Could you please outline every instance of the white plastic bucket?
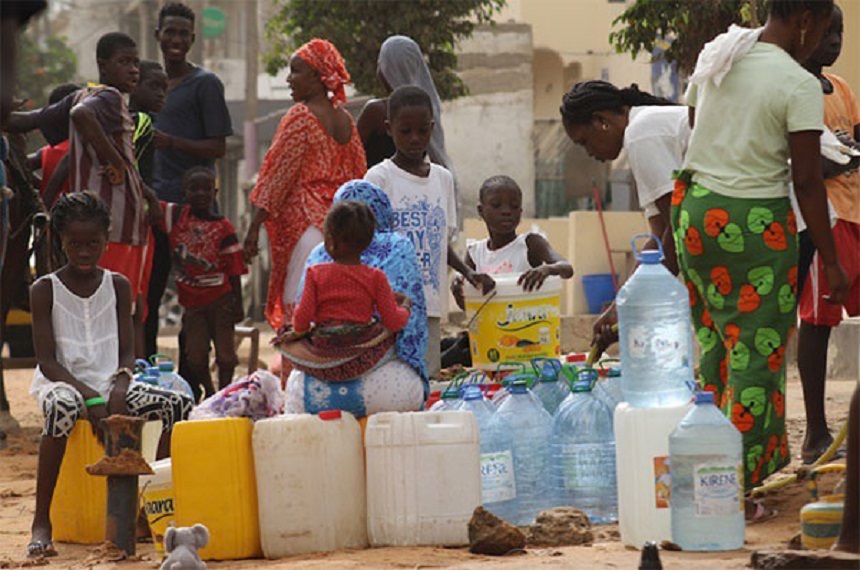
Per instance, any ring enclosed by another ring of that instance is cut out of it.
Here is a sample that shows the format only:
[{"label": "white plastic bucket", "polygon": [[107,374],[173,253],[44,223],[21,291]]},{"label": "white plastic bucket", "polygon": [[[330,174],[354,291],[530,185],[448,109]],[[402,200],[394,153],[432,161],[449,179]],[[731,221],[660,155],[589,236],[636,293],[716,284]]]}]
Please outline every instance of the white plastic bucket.
[{"label": "white plastic bucket", "polygon": [[142,502],[153,539],[156,552],[164,553],[163,539],[167,528],[173,525],[174,519],[175,503],[172,480],[171,458],[167,458],[150,463],[155,475],[139,476],[139,488],[142,495]]},{"label": "white plastic bucket", "polygon": [[466,411],[445,411],[441,412],[380,413],[370,417],[365,436],[367,468],[367,514],[368,534],[371,546],[399,546],[432,545],[455,546],[468,544],[468,523],[475,508],[481,504],[481,483],[479,433],[473,414]]},{"label": "white plastic bucket", "polygon": [[257,486],[262,551],[267,558],[276,558],[303,553],[367,547],[366,510],[363,450],[359,422],[348,412],[332,411],[317,415],[303,414],[290,414],[256,422],[252,437]]},{"label": "white plastic bucket", "polygon": [[557,358],[560,354],[560,294],[562,289],[561,278],[552,275],[544,281],[540,290],[528,293],[518,284],[519,274],[493,275],[496,285],[494,291],[484,295],[466,282],[464,289],[467,318],[472,321],[469,329],[472,360],[475,367],[485,369],[496,369],[500,362],[528,362],[537,357]]},{"label": "white plastic bucket", "polygon": [[669,435],[690,409],[692,404],[674,407],[654,408],[641,408],[622,402],[615,408],[614,425],[616,444],[616,460],[619,530],[622,542],[626,545],[641,549],[647,541],[671,540],[671,515],[670,504],[671,482],[669,471]]}]

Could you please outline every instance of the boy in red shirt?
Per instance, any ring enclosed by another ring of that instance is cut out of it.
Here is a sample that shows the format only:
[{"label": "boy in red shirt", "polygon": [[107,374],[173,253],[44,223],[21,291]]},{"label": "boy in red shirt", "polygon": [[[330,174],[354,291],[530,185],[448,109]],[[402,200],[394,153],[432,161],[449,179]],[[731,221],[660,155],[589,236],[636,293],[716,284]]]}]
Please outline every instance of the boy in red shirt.
[{"label": "boy in red shirt", "polygon": [[214,344],[218,369],[219,389],[231,384],[234,370],[238,363],[234,340],[234,325],[244,318],[240,277],[247,272],[242,255],[242,250],[231,222],[214,212],[213,203],[217,192],[214,173],[207,168],[198,166],[190,169],[183,178],[184,204],[169,203],[165,204],[165,218],[180,304],[184,309],[181,334],[185,336],[184,365],[188,381],[198,398],[202,389],[207,397],[215,392],[209,370],[209,357],[210,343]]},{"label": "boy in red shirt", "polygon": [[374,235],[376,222],[371,209],[364,203],[346,201],[335,204],[326,217],[324,227],[324,247],[335,262],[316,265],[307,268],[303,292],[293,318],[293,331],[297,334],[309,332],[312,323],[316,325],[350,323],[364,325],[371,323],[375,308],[383,327],[395,333],[404,327],[409,318],[408,307],[399,306],[385,274],[380,270],[361,263],[361,254],[370,244]]}]

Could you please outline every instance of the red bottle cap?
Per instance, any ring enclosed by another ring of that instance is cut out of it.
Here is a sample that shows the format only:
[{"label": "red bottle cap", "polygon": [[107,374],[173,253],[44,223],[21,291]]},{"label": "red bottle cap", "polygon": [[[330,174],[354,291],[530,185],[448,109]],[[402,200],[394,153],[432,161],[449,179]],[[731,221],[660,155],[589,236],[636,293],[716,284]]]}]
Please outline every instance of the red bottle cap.
[{"label": "red bottle cap", "polygon": [[318,413],[318,417],[322,420],[326,421],[338,419],[342,418],[342,414],[341,410],[326,410]]}]

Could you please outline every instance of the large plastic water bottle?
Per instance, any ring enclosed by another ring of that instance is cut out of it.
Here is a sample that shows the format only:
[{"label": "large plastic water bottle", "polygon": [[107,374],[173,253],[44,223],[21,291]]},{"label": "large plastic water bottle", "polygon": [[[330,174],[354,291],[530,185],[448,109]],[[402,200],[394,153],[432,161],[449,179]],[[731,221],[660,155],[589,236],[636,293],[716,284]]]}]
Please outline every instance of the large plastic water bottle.
[{"label": "large plastic water bottle", "polygon": [[612,366],[606,372],[604,377],[594,386],[593,391],[595,396],[606,404],[614,412],[616,406],[624,400],[621,383],[622,381],[621,366]]},{"label": "large plastic water bottle", "polygon": [[[550,449],[549,440],[552,428],[552,419],[539,401],[530,395],[526,382],[517,380],[510,385],[510,393],[493,416],[488,430],[487,453],[498,455],[495,469],[509,471],[512,463],[512,476],[505,479],[506,486],[497,483],[492,489],[496,496],[485,502],[485,507],[496,515],[517,526],[524,526],[532,523],[537,513],[553,506],[552,486],[550,471]],[[482,470],[490,467],[484,462]]]},{"label": "large plastic water bottle", "polygon": [[188,382],[177,373],[175,371],[174,363],[171,361],[160,361],[157,366],[160,376],[160,385],[165,388],[175,391],[182,392],[194,399],[194,393]]},{"label": "large plastic water bottle", "polygon": [[531,361],[535,369],[538,374],[538,378],[533,388],[533,392],[541,401],[544,407],[550,415],[554,415],[561,402],[571,393],[567,383],[561,375],[562,366],[559,360],[551,358],[536,358]]},{"label": "large plastic water bottle", "polygon": [[485,398],[481,388],[476,385],[467,385],[461,391],[461,398],[456,405],[456,409],[460,410],[471,411],[474,415],[480,431],[483,435],[496,409],[490,401]]},{"label": "large plastic water bottle", "polygon": [[700,551],[729,550],[740,549],[744,546],[745,530],[743,491],[743,447],[741,434],[714,404],[714,394],[710,392],[698,392],[695,396],[695,405],[681,421],[669,437],[670,469],[672,484],[671,501],[672,540],[685,550]]},{"label": "large plastic water bottle", "polygon": [[[496,392],[491,401],[494,406],[498,409],[510,394],[510,387],[513,382],[525,382],[527,387],[531,385],[535,382],[535,378],[533,374],[527,373],[512,373],[502,379],[501,383],[502,387]],[[530,388],[528,391],[529,396],[536,402],[543,405],[539,399]]]},{"label": "large plastic water bottle", "polygon": [[562,505],[572,506],[585,512],[593,524],[607,524],[617,520],[616,462],[612,412],[606,404],[595,397],[591,390],[592,384],[587,381],[577,381],[572,388],[572,397],[568,404],[558,412],[553,420],[551,441],[552,449],[552,468],[557,496]]},{"label": "large plastic water bottle", "polygon": [[[632,240],[636,258],[641,264],[618,293],[616,301],[619,323],[619,342],[623,369],[622,388],[625,400],[635,407],[669,407],[682,405],[690,400],[691,394],[688,384],[693,382],[693,359],[689,295],[685,286],[660,263],[664,257],[660,240],[653,236],[639,235]],[[651,237],[657,242],[659,249],[636,252],[635,239]]]},{"label": "large plastic water bottle", "polygon": [[458,389],[450,386],[441,391],[440,399],[430,407],[429,411],[434,412],[449,411],[458,409],[460,404],[460,395]]}]

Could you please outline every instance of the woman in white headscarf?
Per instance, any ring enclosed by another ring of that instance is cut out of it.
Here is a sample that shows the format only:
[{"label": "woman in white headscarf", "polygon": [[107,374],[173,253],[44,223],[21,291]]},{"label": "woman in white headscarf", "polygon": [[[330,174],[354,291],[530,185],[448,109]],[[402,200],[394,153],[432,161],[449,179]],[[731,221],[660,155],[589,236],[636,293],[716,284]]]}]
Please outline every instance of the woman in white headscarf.
[{"label": "woman in white headscarf", "polygon": [[[410,38],[402,35],[388,37],[381,46],[378,61],[377,75],[386,92],[390,94],[395,89],[404,85],[417,85],[429,94],[432,103],[435,125],[428,151],[430,161],[438,164],[453,172],[451,162],[445,150],[444,134],[441,118],[441,102],[427,64],[418,44]],[[396,149],[385,125],[387,117],[387,98],[370,100],[365,106],[358,118],[357,125],[365,150],[368,168],[393,155]]]}]

